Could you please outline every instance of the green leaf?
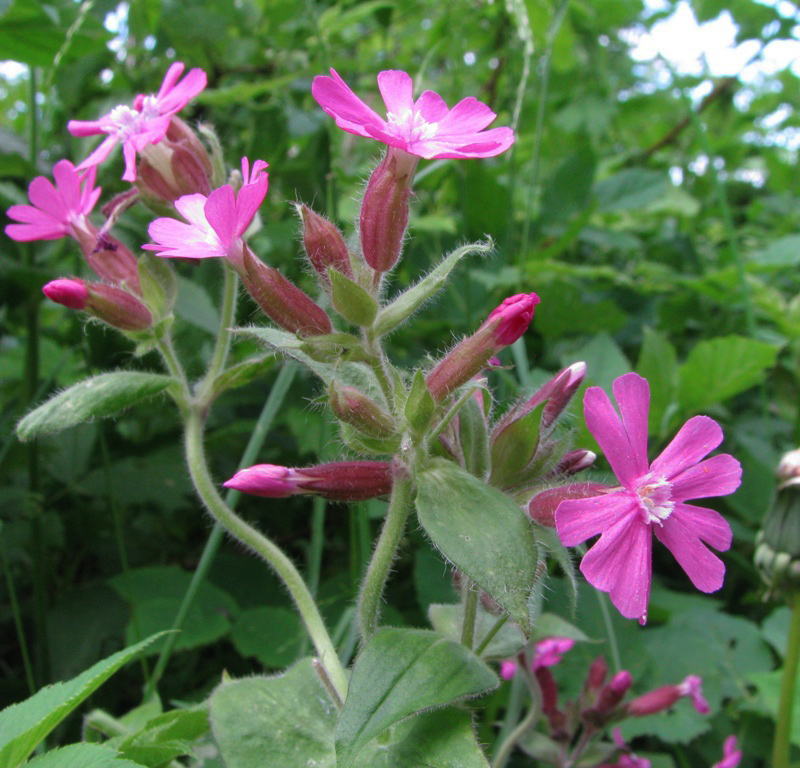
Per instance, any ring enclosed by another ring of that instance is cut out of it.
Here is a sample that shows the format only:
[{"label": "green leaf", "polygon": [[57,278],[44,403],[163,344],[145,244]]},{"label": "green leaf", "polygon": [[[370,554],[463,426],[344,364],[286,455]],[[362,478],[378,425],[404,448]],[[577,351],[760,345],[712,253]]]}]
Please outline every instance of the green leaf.
[{"label": "green leaf", "polygon": [[682,410],[687,414],[694,414],[712,405],[722,402],[754,386],[761,381],[764,371],[775,364],[778,351],[776,346],[757,340],[732,335],[698,343],[692,350],[679,372],[679,402]]},{"label": "green leaf", "polygon": [[782,237],[771,243],[762,251],[751,255],[751,259],[759,265],[779,267],[790,267],[800,265],[800,235],[795,234]]},{"label": "green leaf", "polygon": [[[337,768],[334,739],[337,713],[323,691],[309,659],[304,659],[280,677],[256,677],[222,683],[211,696],[210,707],[213,733],[228,768],[265,768],[265,755],[269,755],[269,764],[276,767],[311,766],[318,768]],[[394,725],[377,740],[365,746],[355,760],[352,768],[409,768],[414,765],[429,768],[488,768],[488,764],[475,740],[468,712],[450,709],[421,714]]]},{"label": "green leaf", "polygon": [[166,259],[162,259],[145,250],[138,258],[138,271],[144,300],[156,319],[159,320],[169,315],[174,308],[178,293],[178,280],[175,272]]},{"label": "green leaf", "polygon": [[534,457],[539,444],[541,417],[547,400],[520,418],[510,423],[496,436],[491,448],[491,484],[498,487],[514,485],[516,480]]},{"label": "green leaf", "polygon": [[331,284],[332,303],[337,312],[349,322],[363,327],[370,326],[373,322],[378,312],[378,305],[375,299],[363,288],[355,282],[337,270],[329,267],[328,274]]},{"label": "green leaf", "polygon": [[665,335],[646,327],[636,371],[649,381],[650,389],[650,405],[648,430],[651,435],[663,435],[668,429],[669,408],[676,402],[678,383],[678,369],[676,351]]},{"label": "green leaf", "polygon": [[[464,607],[462,603],[456,604],[433,604],[429,606],[428,615],[434,630],[456,641],[460,641],[464,617]],[[506,622],[495,635],[481,654],[482,658],[502,659],[514,656],[526,645],[527,640],[517,626]],[[501,617],[489,613],[479,606],[476,617],[473,646],[478,648]]]},{"label": "green leaf", "polygon": [[416,507],[420,522],[433,542],[446,558],[496,600],[529,637],[532,629],[529,613],[529,602],[536,579],[538,552],[531,524],[521,509],[507,496],[449,462],[439,461],[418,474]]},{"label": "green leaf", "polygon": [[429,425],[436,406],[425,382],[425,377],[421,370],[417,370],[414,376],[409,394],[404,407],[404,416],[409,425],[416,436],[422,436]]},{"label": "green leaf", "polygon": [[[761,703],[773,717],[777,718],[779,712],[782,681],[784,671],[781,669],[769,672],[754,673],[748,676],[747,681],[755,686]],[[790,728],[790,739],[792,743],[800,747],[800,674],[797,679]]]},{"label": "green leaf", "polygon": [[337,768],[349,768],[360,750],[373,738],[398,721],[421,710],[445,705],[468,696],[474,696],[497,687],[498,679],[494,672],[463,646],[436,633],[424,630],[402,629],[383,629],[370,638],[354,664],[347,695],[336,729]]},{"label": "green leaf", "polygon": [[635,168],[623,170],[595,185],[595,193],[599,202],[599,211],[604,212],[631,210],[644,207],[656,200],[666,193],[669,187],[669,179],[664,172]]},{"label": "green leaf", "polygon": [[198,282],[179,276],[178,281],[179,288],[176,301],[175,312],[178,317],[207,332],[215,337],[219,330],[220,314],[206,291]]},{"label": "green leaf", "polygon": [[213,387],[214,395],[217,396],[226,390],[240,387],[249,383],[275,365],[275,357],[271,354],[259,357],[247,359],[228,368],[219,375],[214,381]]},{"label": "green leaf", "polygon": [[285,668],[297,659],[302,645],[302,628],[297,612],[288,608],[272,606],[262,606],[242,612],[237,618],[232,629],[231,637],[236,650],[245,657],[256,657],[266,668]]},{"label": "green leaf", "polygon": [[122,758],[115,750],[103,745],[81,743],[59,748],[37,757],[25,764],[26,768],[141,768],[141,764]]},{"label": "green leaf", "polygon": [[410,317],[421,305],[430,299],[444,287],[449,274],[462,258],[473,253],[489,254],[494,247],[491,240],[486,243],[476,243],[464,246],[455,250],[416,284],[401,294],[379,312],[373,326],[374,333],[379,336],[387,334]]},{"label": "green leaf", "polygon": [[85,380],[56,395],[23,418],[17,426],[17,434],[20,440],[26,441],[41,435],[55,433],[89,420],[111,416],[128,406],[163,392],[174,381],[171,377],[159,374],[132,372],[113,372],[99,375]]},{"label": "green leaf", "polygon": [[37,746],[61,721],[119,669],[134,658],[161,635],[155,635],[141,642],[118,652],[97,663],[81,674],[69,681],[58,683],[45,687],[31,697],[0,712],[0,768],[17,768],[34,750]]},{"label": "green leaf", "polygon": [[458,424],[459,440],[466,469],[473,475],[482,479],[486,479],[490,469],[490,458],[487,423],[481,407],[474,398],[470,397],[458,411]]}]

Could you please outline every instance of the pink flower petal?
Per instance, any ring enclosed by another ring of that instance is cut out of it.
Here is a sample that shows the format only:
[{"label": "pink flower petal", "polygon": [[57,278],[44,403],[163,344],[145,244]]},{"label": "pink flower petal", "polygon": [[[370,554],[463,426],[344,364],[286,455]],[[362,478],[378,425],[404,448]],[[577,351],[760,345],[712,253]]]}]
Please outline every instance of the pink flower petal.
[{"label": "pink flower petal", "polygon": [[119,140],[116,134],[111,134],[104,139],[90,154],[89,156],[78,165],[78,169],[85,169],[99,164],[106,160]]},{"label": "pink flower petal", "polygon": [[188,222],[196,227],[203,229],[211,229],[206,218],[204,208],[207,200],[207,196],[197,193],[188,195],[182,196],[175,201],[174,206],[178,211]]},{"label": "pink flower petal", "polygon": [[652,539],[650,528],[637,513],[620,520],[605,532],[583,558],[580,569],[591,584],[600,590],[609,592],[612,602],[624,617],[640,619],[646,615],[651,583],[651,561]]},{"label": "pink flower petal", "polygon": [[[670,516],[664,523],[662,527],[668,527],[671,520],[675,518],[686,528],[691,530],[692,534],[718,551],[725,551],[730,548],[732,541],[732,533],[731,526],[720,513],[715,510],[679,502],[675,506]],[[660,529],[657,525],[656,530]]]},{"label": "pink flower petal", "polygon": [[561,502],[556,509],[555,518],[557,532],[562,545],[570,547],[575,546],[601,533],[617,524],[621,520],[637,513],[638,503],[634,495],[627,491],[618,491],[598,496],[581,499],[569,499]]},{"label": "pink flower petal", "polygon": [[468,97],[457,103],[444,118],[439,120],[439,128],[442,135],[467,134],[480,132],[490,124],[496,118],[496,114],[485,104],[473,97]]},{"label": "pink flower petal", "polygon": [[62,221],[66,220],[67,214],[62,200],[56,188],[50,180],[42,176],[33,179],[29,185],[28,190],[28,196],[32,206],[39,209],[57,220]]},{"label": "pink flower petal", "polygon": [[53,173],[57,189],[67,211],[72,212],[77,212],[81,210],[81,182],[77,172],[71,162],[67,160],[62,160],[57,162],[53,169]]},{"label": "pink flower petal", "polygon": [[[725,567],[721,560],[708,549],[701,541],[696,522],[697,518],[684,512],[683,505],[677,505],[670,517],[664,521],[663,526],[655,526],[655,533],[658,538],[670,551],[689,577],[695,587],[701,591],[708,593],[718,590],[723,584]],[[714,536],[721,536],[721,532],[714,528],[714,521],[704,530]]]},{"label": "pink flower petal", "polygon": [[414,108],[425,121],[429,123],[439,123],[449,112],[446,102],[442,99],[440,95],[430,90],[425,90],[415,103]]},{"label": "pink flower petal", "polygon": [[377,75],[378,86],[388,112],[400,117],[404,112],[414,112],[413,85],[411,77],[405,72],[400,70],[384,70]]},{"label": "pink flower petal", "polygon": [[647,472],[642,470],[642,457],[636,455],[622,421],[613,407],[607,394],[599,387],[588,387],[584,397],[584,414],[587,427],[595,438],[617,477],[623,485],[630,488],[638,477]]},{"label": "pink flower petal", "polygon": [[427,159],[436,158],[472,158],[493,157],[505,151],[514,143],[514,135],[512,129],[500,127],[482,133],[450,136],[444,136],[437,134],[434,138],[413,142],[413,152]]},{"label": "pink flower petal", "polygon": [[636,373],[630,373],[619,377],[613,382],[613,392],[621,413],[624,428],[628,436],[637,467],[637,474],[641,476],[647,473],[648,469],[647,449],[648,419],[650,400],[650,393],[648,381]]},{"label": "pink flower petal", "polygon": [[385,126],[385,121],[357,96],[344,82],[335,70],[331,69],[331,77],[325,76],[316,76],[312,84],[312,95],[326,113],[333,117],[340,128],[354,134],[369,137],[366,126]]},{"label": "pink flower petal", "polygon": [[206,202],[204,208],[205,217],[225,248],[229,247],[235,236],[236,226],[236,204],[233,190],[230,185],[225,185],[211,192]]},{"label": "pink flower petal", "polygon": [[241,237],[251,222],[264,199],[268,188],[268,176],[263,172],[255,182],[244,186],[239,190],[236,196],[235,237]]},{"label": "pink flower petal", "polygon": [[664,475],[669,479],[677,474],[682,470],[695,464],[720,444],[723,437],[722,431],[717,422],[707,416],[695,416],[687,421],[658,458],[654,460],[651,467],[653,471]]},{"label": "pink flower petal", "polygon": [[182,109],[196,96],[205,89],[207,82],[207,75],[202,69],[196,68],[190,71],[179,84],[174,87],[169,93],[163,96],[159,95],[158,104],[159,113],[170,117]]},{"label": "pink flower petal", "polygon": [[671,496],[673,500],[681,501],[727,495],[734,492],[740,486],[742,470],[740,463],[733,457],[728,454],[720,454],[692,466],[670,479],[672,486]]},{"label": "pink flower petal", "polygon": [[181,62],[174,62],[168,69],[157,95],[158,102],[160,101],[169,94],[179,79],[185,68],[185,65]]},{"label": "pink flower petal", "polygon": [[105,115],[96,120],[87,121],[79,120],[69,120],[67,126],[69,131],[73,136],[80,137],[86,137],[105,132],[105,126],[107,125],[108,115]]}]

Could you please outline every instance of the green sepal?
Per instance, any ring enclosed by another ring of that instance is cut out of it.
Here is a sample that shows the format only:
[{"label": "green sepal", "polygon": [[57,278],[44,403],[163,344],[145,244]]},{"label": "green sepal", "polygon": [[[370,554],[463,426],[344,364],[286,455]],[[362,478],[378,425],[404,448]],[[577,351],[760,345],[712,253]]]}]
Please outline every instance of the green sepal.
[{"label": "green sepal", "polygon": [[151,312],[156,323],[171,314],[176,302],[178,293],[178,283],[176,274],[170,264],[164,259],[146,251],[140,255],[138,262],[138,271],[142,292],[142,297],[145,304]]},{"label": "green sepal", "polygon": [[17,435],[23,442],[42,435],[55,433],[93,419],[108,417],[133,404],[163,392],[175,381],[172,377],[160,374],[122,371],[102,374],[85,380],[56,395],[25,416],[17,425]]},{"label": "green sepal", "polygon": [[370,638],[354,664],[347,695],[336,729],[337,768],[349,768],[365,745],[396,722],[423,710],[446,705],[464,698],[479,695],[497,687],[499,682],[495,673],[464,646],[437,633],[425,630],[387,628],[380,630]]},{"label": "green sepal", "polygon": [[467,255],[474,253],[489,253],[493,248],[493,244],[490,239],[487,243],[477,243],[463,246],[450,253],[447,257],[416,284],[401,294],[379,312],[372,329],[376,336],[385,335],[409,318],[420,306],[438,293],[445,285],[448,275],[460,260]]},{"label": "green sepal", "polygon": [[404,408],[405,419],[413,433],[417,436],[422,436],[430,424],[435,411],[436,405],[425,383],[425,377],[420,369],[414,375]]},{"label": "green sepal", "polygon": [[332,268],[328,268],[327,273],[331,283],[331,296],[333,305],[337,312],[349,322],[359,326],[366,327],[371,326],[379,310],[378,303],[367,291],[355,282],[340,272]]},{"label": "green sepal", "polygon": [[491,448],[491,473],[490,482],[497,487],[517,485],[520,476],[533,459],[539,446],[541,418],[546,402],[545,401],[520,418],[508,424],[493,440]]},{"label": "green sepal", "polygon": [[494,599],[521,628],[526,637],[532,633],[532,601],[536,601],[538,550],[531,523],[524,512],[506,495],[475,477],[451,462],[435,459],[427,468],[418,473],[416,507],[419,521],[435,545],[448,560]]},{"label": "green sepal", "polygon": [[393,455],[399,450],[400,442],[400,436],[382,437],[369,436],[358,430],[353,426],[344,422],[340,422],[340,431],[343,442],[351,448],[361,454],[376,455]]},{"label": "green sepal", "polygon": [[303,339],[299,347],[310,357],[318,362],[333,363],[340,361],[366,362],[370,359],[364,347],[362,340],[352,334],[344,333],[332,333]]}]

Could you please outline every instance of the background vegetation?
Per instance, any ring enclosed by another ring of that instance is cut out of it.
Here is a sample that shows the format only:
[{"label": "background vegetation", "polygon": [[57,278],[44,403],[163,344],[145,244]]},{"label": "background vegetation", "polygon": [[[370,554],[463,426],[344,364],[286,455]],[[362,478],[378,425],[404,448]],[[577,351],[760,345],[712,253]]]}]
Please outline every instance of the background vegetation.
[{"label": "background vegetation", "polygon": [[[216,126],[231,166],[243,155],[270,162],[270,186],[254,251],[312,290],[301,261],[294,201],[306,202],[352,231],[358,196],[380,146],[340,132],[311,99],[311,78],[334,66],[356,92],[378,104],[375,76],[380,69],[401,68],[452,103],[469,94],[484,100],[519,134],[514,151],[492,161],[423,163],[415,184],[411,246],[396,273],[396,286],[406,285],[459,243],[492,235],[496,256],[464,269],[441,301],[391,338],[396,359],[414,361],[442,351],[455,337],[475,328],[501,297],[525,288],[542,296],[525,354],[503,359],[517,368],[499,374],[500,389],[509,397],[575,360],[588,361],[588,383],[604,385],[630,369],[649,376],[653,393],[651,452],[660,448],[687,417],[705,412],[723,423],[727,451],[740,458],[745,470],[741,490],[718,505],[735,529],[725,588],[709,598],[695,594],[677,565],[659,552],[648,628],[613,617],[611,636],[588,589],[579,601],[577,623],[598,643],[579,647],[558,670],[562,691],[576,693],[590,658],[617,653],[641,690],[701,673],[713,713],[701,719],[688,707],[626,724],[625,735],[658,767],[707,765],[717,759],[724,735],[737,732],[749,766],[766,765],[788,616],[781,603],[765,602],[752,558],[755,537],[774,488],[773,471],[780,454],[799,444],[800,214],[796,177],[800,83],[797,71],[769,68],[770,52],[798,36],[797,4],[698,0],[690,4],[701,23],[729,13],[751,58],[744,70],[714,77],[705,60],[676,72],[665,59],[635,60],[631,46],[680,4],[666,0],[647,8],[640,0],[462,0],[452,3],[380,0],[297,3],[284,0],[139,0],[132,2],[0,1],[0,52],[24,66],[7,66],[0,87],[0,203],[25,202],[26,184],[63,156],[79,162],[94,143],[69,137],[67,119],[91,119],[158,86],[170,60],[206,69],[210,84],[185,115]],[[108,653],[171,624],[211,527],[190,490],[180,451],[179,425],[163,402],[153,400],[116,420],[81,427],[32,445],[19,445],[12,431],[17,418],[49,393],[91,374],[126,365],[153,370],[156,358],[135,359],[123,339],[43,299],[40,285],[59,276],[83,273],[79,250],[66,240],[28,245],[0,239],[0,425],[0,558],[0,708],[46,683],[71,677]],[[232,545],[219,553],[159,687],[163,701],[201,701],[226,670],[234,676],[287,665],[306,650],[298,620],[267,568]],[[342,647],[350,643],[353,598],[384,508],[380,502],[345,507],[294,500],[242,499],[240,509],[305,565]],[[340,454],[332,427],[314,403],[317,384],[298,376],[257,460],[298,466]],[[419,532],[411,532],[391,582],[385,619],[397,625],[426,626],[428,604],[455,600],[444,565]],[[208,449],[220,480],[232,475],[278,368],[220,399],[209,427]],[[200,369],[216,329],[219,264],[182,265],[178,330]],[[155,656],[122,672],[91,701],[119,715],[138,704]],[[118,233],[135,251],[146,239],[147,214],[137,209],[121,221]],[[509,695],[506,687],[495,694],[479,736],[487,743]],[[105,200],[121,188],[121,155],[99,172]],[[573,421],[579,446],[593,447],[580,419],[579,396]],[[569,614],[556,582],[548,597],[549,610]],[[76,739],[80,723],[69,720],[55,741]],[[240,321],[259,319],[253,304],[241,302]],[[240,341],[234,353],[244,359],[255,349]]]}]

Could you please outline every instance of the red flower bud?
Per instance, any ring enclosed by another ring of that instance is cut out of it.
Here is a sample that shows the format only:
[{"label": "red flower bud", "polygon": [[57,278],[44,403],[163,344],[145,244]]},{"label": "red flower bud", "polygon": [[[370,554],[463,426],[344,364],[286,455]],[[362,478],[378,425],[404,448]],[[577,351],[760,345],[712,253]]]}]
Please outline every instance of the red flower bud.
[{"label": "red flower bud", "polygon": [[42,289],[44,294],[53,302],[58,303],[71,309],[82,310],[86,308],[86,304],[88,297],[88,292],[83,281],[78,279],[64,278],[60,278],[46,284]]},{"label": "red flower bud", "polygon": [[101,283],[91,283],[75,278],[63,278],[50,282],[43,287],[43,291],[48,298],[69,308],[88,311],[92,315],[114,327],[126,331],[140,331],[151,327],[153,323],[152,315],[145,305],[136,297],[124,290]]},{"label": "red flower bud", "polygon": [[305,205],[297,205],[297,211],[301,217],[304,248],[308,259],[314,269],[327,287],[329,283],[327,269],[331,267],[352,279],[353,275],[348,248],[340,231],[332,222],[316,213]]},{"label": "red flower bud", "polygon": [[528,512],[531,518],[541,525],[555,529],[555,511],[561,502],[567,500],[587,498],[600,495],[603,491],[608,490],[609,486],[597,483],[590,483],[586,482],[556,487],[540,492],[531,499],[528,506]]}]

